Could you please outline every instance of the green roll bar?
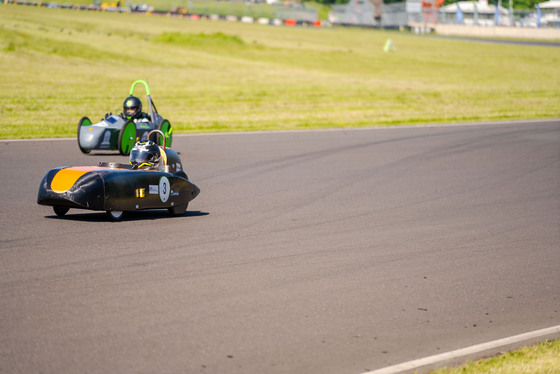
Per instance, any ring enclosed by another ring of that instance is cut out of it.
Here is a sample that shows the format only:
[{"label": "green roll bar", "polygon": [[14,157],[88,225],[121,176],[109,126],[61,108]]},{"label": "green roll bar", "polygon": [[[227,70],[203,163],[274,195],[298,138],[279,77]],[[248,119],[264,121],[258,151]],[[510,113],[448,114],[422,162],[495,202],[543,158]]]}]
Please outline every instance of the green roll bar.
[{"label": "green roll bar", "polygon": [[144,85],[148,99],[149,106],[151,118],[152,118],[152,121],[155,121],[155,114],[154,110],[155,106],[152,101],[148,84],[145,81],[141,80],[137,80],[132,84],[129,95],[132,96],[134,91],[135,86],[140,83]]},{"label": "green roll bar", "polygon": [[134,89],[134,88],[137,84],[142,83],[144,86],[146,90],[147,95],[150,96],[150,91],[148,85],[145,81],[141,80],[136,80],[132,85],[130,90],[130,94],[132,97]]}]

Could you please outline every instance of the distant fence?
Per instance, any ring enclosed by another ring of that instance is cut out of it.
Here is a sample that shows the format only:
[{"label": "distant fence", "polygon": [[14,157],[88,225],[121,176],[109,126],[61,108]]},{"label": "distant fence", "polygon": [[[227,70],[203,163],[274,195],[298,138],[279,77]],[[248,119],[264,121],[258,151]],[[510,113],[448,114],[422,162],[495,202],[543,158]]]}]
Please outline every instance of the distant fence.
[{"label": "distant fence", "polygon": [[456,15],[436,9],[423,9],[419,0],[410,0],[406,2],[390,4],[381,4],[381,11],[376,12],[372,4],[367,0],[354,0],[348,5],[333,6],[327,22],[318,20],[317,9],[300,6],[289,6],[234,0],[146,0],[155,4],[128,4],[124,5],[119,2],[110,4],[104,3],[91,4],[50,2],[19,0],[0,0],[0,3],[42,7],[114,12],[127,12],[164,15],[194,20],[201,19],[236,21],[251,23],[292,26],[300,25],[317,27],[335,25],[398,29],[409,29],[417,33],[435,32],[445,35],[466,35],[556,39],[560,39],[560,23],[549,22],[539,28],[535,12],[527,10],[514,10],[512,18],[501,16],[501,26],[494,26],[490,20],[481,17],[478,24],[458,24]]},{"label": "distant fence", "polygon": [[242,21],[252,20],[256,22],[260,19],[267,19],[272,24],[277,24],[280,20],[282,25],[288,20],[287,24],[291,25],[302,24],[313,24],[317,27],[318,17],[317,9],[295,4],[286,6],[279,3],[272,4],[233,0],[148,0],[140,4],[116,0],[111,3],[103,3],[97,0],[91,4],[63,2],[65,0],[53,1],[0,0],[0,3],[53,8],[72,9],[95,11],[117,12],[124,13],[128,12],[154,14],[166,14],[183,17],[219,19]]},{"label": "distant fence", "polygon": [[235,0],[147,0],[139,4],[129,4],[132,9],[162,11],[183,11],[183,13],[196,14],[204,16],[216,15],[225,17],[230,16],[241,18],[244,17],[250,17],[256,19],[260,18],[279,19],[283,20],[288,19],[293,19],[302,21],[313,22],[318,20],[318,13],[316,9],[303,6],[297,3],[288,5],[284,5],[278,2],[272,3],[251,1]]},{"label": "distant fence", "polygon": [[[537,13],[536,11],[528,10],[519,10],[516,9],[509,11],[507,15],[500,15],[499,26],[528,27],[536,28],[538,26]],[[477,20],[471,19],[463,22],[459,22],[455,13],[447,13],[440,11],[438,15],[438,23],[447,24],[464,24],[486,26],[496,26],[495,23],[494,13],[485,17],[479,16]],[[550,27],[554,28],[560,27],[560,24],[552,24],[540,25],[543,27]]]},{"label": "distant fence", "polygon": [[[503,10],[496,21],[494,13],[480,13],[470,18],[463,16],[459,17],[455,12],[446,12],[440,8],[422,7],[427,1],[409,0],[405,2],[381,5],[381,17],[374,17],[374,7],[369,0],[352,0],[348,4],[333,6],[329,16],[329,21],[333,24],[377,27],[386,28],[399,28],[408,27],[412,24],[458,24],[486,26],[490,27],[497,26],[530,27],[535,28],[539,26],[536,10]],[[560,28],[560,21],[555,18],[549,18],[543,17],[540,27]]]},{"label": "distant fence", "polygon": [[332,6],[332,10],[329,15],[329,21],[333,24],[361,26],[367,26],[385,28],[398,28],[407,26],[411,22],[424,22],[425,15],[421,11],[420,2],[417,2],[419,6],[411,8],[410,2],[406,2],[387,4],[380,4],[381,9],[380,12],[381,16],[375,16],[375,8],[368,0],[355,0],[346,5],[340,5]]}]

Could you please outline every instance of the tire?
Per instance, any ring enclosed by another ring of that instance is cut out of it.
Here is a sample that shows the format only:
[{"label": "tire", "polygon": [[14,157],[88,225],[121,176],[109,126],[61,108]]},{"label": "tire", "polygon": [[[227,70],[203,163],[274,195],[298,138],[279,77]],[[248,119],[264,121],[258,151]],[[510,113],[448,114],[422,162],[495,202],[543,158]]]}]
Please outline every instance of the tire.
[{"label": "tire", "polygon": [[69,207],[57,206],[53,206],[53,209],[56,215],[60,217],[62,217],[69,211]]},{"label": "tire", "polygon": [[85,148],[83,148],[80,144],[80,131],[82,126],[91,126],[91,122],[89,118],[87,117],[82,117],[78,124],[77,133],[78,145],[82,153],[86,154],[90,153],[91,149]]},{"label": "tire", "polygon": [[136,127],[135,123],[131,120],[127,120],[119,133],[118,142],[118,147],[120,155],[128,155],[133,147],[136,141]]},{"label": "tire", "polygon": [[185,204],[168,208],[170,215],[175,216],[179,216],[184,215],[187,209],[188,205],[188,203]]},{"label": "tire", "polygon": [[[165,145],[166,147],[170,148],[172,143],[172,128],[169,121],[166,119],[162,119],[159,123],[157,129],[161,131],[162,131],[165,136],[166,140]],[[161,146],[163,145],[161,140],[159,136],[158,135],[157,141],[156,143]]]},{"label": "tire", "polygon": [[110,218],[114,221],[119,221],[123,218],[124,214],[124,211],[106,211]]}]

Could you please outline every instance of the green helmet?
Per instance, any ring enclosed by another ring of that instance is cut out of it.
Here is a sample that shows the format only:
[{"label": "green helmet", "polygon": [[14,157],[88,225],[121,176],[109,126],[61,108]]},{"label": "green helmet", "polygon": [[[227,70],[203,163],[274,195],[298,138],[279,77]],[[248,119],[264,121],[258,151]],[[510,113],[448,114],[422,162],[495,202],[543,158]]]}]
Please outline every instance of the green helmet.
[{"label": "green helmet", "polygon": [[134,119],[139,117],[142,111],[142,103],[140,99],[136,97],[131,95],[131,96],[127,97],[124,102],[123,105],[123,113],[125,118],[128,119]]}]

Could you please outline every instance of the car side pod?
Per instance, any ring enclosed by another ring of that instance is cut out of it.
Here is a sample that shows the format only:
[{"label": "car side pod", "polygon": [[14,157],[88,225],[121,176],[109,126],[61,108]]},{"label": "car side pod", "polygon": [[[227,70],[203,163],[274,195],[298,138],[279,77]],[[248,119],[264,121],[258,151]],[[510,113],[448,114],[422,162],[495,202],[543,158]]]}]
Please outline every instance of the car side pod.
[{"label": "car side pod", "polygon": [[[46,205],[53,206],[56,214],[60,216],[65,215],[69,208],[78,208],[96,210],[104,210],[105,203],[104,199],[105,195],[105,188],[103,178],[101,174],[93,172],[95,167],[71,168],[73,167],[60,167],[51,170],[45,175],[40,184],[37,201],[41,205]],[[65,212],[63,208],[67,208]]]},{"label": "car side pod", "polygon": [[108,115],[98,123],[92,124],[88,117],[84,117],[78,122],[77,135],[78,145],[82,153],[86,154],[94,150],[118,150],[121,155],[128,155],[136,140],[138,132],[135,123],[131,120],[126,120],[117,115]]}]

